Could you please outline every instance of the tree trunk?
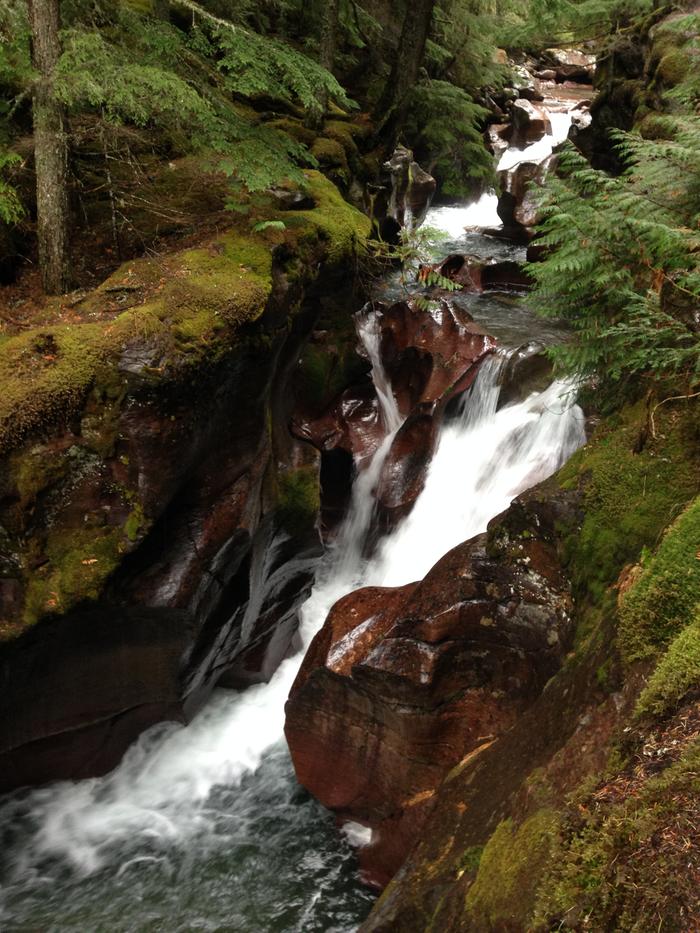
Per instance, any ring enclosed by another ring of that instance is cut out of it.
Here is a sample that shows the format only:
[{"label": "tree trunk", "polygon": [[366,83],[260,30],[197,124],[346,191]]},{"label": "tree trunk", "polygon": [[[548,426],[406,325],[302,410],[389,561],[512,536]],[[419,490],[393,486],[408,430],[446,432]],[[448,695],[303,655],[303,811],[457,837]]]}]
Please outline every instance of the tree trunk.
[{"label": "tree trunk", "polygon": [[329,71],[332,71],[335,57],[338,16],[339,0],[328,0],[324,5],[324,12],[321,27],[319,58],[320,64]]},{"label": "tree trunk", "polygon": [[[319,62],[327,71],[332,71],[336,52],[339,0],[327,0],[324,6],[321,28],[319,51]],[[328,106],[328,95],[324,87],[319,93],[318,97],[322,112],[318,120],[320,126]]]},{"label": "tree trunk", "polygon": [[423,60],[431,23],[435,0],[407,0],[407,7],[403,22],[399,43],[391,72],[381,97],[375,109],[375,116],[379,123],[381,134],[386,137],[399,130],[405,119],[409,93],[417,82]]},{"label": "tree trunk", "polygon": [[27,0],[32,37],[32,56],[34,66],[39,76],[34,87],[33,98],[34,145],[37,194],[37,227],[40,268],[44,290],[50,294],[61,294],[67,290],[69,277],[68,258],[68,199],[67,190],[68,156],[63,107],[54,97],[52,85],[53,73],[60,54],[59,31],[59,0]]}]

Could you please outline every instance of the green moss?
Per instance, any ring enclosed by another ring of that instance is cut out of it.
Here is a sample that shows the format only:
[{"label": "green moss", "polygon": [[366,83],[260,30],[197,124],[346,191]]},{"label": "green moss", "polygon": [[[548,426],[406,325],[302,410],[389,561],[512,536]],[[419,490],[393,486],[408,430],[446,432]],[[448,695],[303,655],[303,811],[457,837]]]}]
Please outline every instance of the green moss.
[{"label": "green moss", "polygon": [[303,125],[303,121],[288,117],[274,120],[266,123],[267,127],[277,130],[286,134],[296,141],[301,143],[309,147],[313,145],[317,135],[314,131]]},{"label": "green moss", "polygon": [[528,929],[527,920],[534,908],[537,881],[546,866],[558,818],[554,811],[542,808],[518,826],[509,818],[499,824],[482,853],[476,878],[468,892],[465,906],[470,922],[470,929]]},{"label": "green moss", "polygon": [[583,524],[566,538],[564,555],[578,598],[598,603],[626,564],[636,563],[643,548],[654,545],[663,530],[697,493],[700,485],[696,432],[698,415],[693,407],[666,413],[657,425],[658,439],[647,444],[641,453],[635,453],[634,449],[644,417],[643,405],[625,410],[602,426],[589,444],[578,452],[557,475],[562,488],[583,488]]},{"label": "green moss", "polygon": [[[186,251],[165,261],[144,260],[124,265],[99,288],[90,299],[88,311],[107,301],[107,296],[122,287],[144,287],[151,295],[146,302],[102,323],[60,324],[29,330],[5,342],[0,349],[0,453],[5,452],[29,433],[70,414],[82,404],[90,388],[101,381],[113,381],[116,363],[124,348],[136,342],[160,346],[166,371],[195,365],[205,358],[213,360],[212,343],[222,351],[227,350],[238,327],[262,314],[272,287],[271,270],[271,250],[263,237],[227,233],[206,248]],[[153,371],[154,376],[163,377],[163,365]]]},{"label": "green moss", "polygon": [[62,454],[50,454],[44,446],[38,445],[29,449],[21,455],[16,455],[9,459],[9,472],[20,499],[20,507],[25,508],[33,503],[42,491],[63,477],[66,471],[66,460]]},{"label": "green moss", "polygon": [[348,166],[345,149],[341,143],[334,139],[320,137],[315,140],[311,150],[312,154],[317,160],[321,166],[328,167],[338,167],[347,170]]},{"label": "green moss", "polygon": [[320,508],[320,491],[318,473],[315,466],[307,466],[282,474],[279,481],[278,506],[278,518],[281,525],[290,535],[302,537],[310,532],[315,526]]},{"label": "green moss", "polygon": [[366,244],[371,232],[371,223],[370,219],[344,200],[338,188],[318,171],[305,172],[307,181],[306,186],[316,205],[315,210],[294,212],[294,216],[288,218],[288,223],[296,229],[301,225],[307,226],[310,222],[325,242],[327,261],[333,265],[354,260],[366,250]]},{"label": "green moss", "polygon": [[697,903],[693,864],[696,857],[684,842],[688,833],[697,823],[697,802],[700,789],[700,742],[690,745],[680,760],[670,766],[659,776],[647,780],[626,795],[624,782],[618,792],[602,798],[602,804],[591,798],[578,807],[576,820],[563,830],[554,848],[549,868],[541,883],[532,926],[538,930],[583,925],[592,930],[641,931],[671,931],[688,928],[682,920],[689,906]]},{"label": "green moss", "polygon": [[700,606],[691,623],[677,635],[660,661],[639,698],[635,712],[638,717],[649,716],[662,716],[671,712],[684,698],[688,693],[700,688]]},{"label": "green moss", "polygon": [[484,850],[484,846],[471,846],[464,851],[458,862],[457,871],[458,877],[465,873],[470,873],[477,872],[479,867]]},{"label": "green moss", "polygon": [[126,549],[125,538],[121,528],[87,528],[70,530],[61,528],[49,535],[44,551],[47,562],[43,564],[30,577],[27,588],[22,625],[26,627],[33,625],[41,616],[52,613],[62,614],[84,600],[98,599],[106,579],[116,567]]},{"label": "green moss", "polygon": [[669,52],[662,57],[657,68],[655,79],[669,88],[681,83],[688,73],[691,63],[688,54],[680,49],[676,49]]},{"label": "green moss", "polygon": [[139,502],[137,503],[132,510],[127,520],[124,525],[124,532],[129,542],[133,543],[142,536],[143,531],[146,526],[146,521],[143,510]]},{"label": "green moss", "polygon": [[325,137],[340,144],[348,157],[357,156],[358,152],[358,148],[356,140],[363,138],[367,135],[367,128],[357,124],[343,121],[327,121],[324,127],[323,133]]},{"label": "green moss", "polygon": [[692,620],[700,600],[700,562],[697,556],[700,545],[700,497],[673,523],[664,537],[656,553],[629,589],[621,596],[619,608],[619,643],[623,657],[627,661],[651,657]]},{"label": "green moss", "polygon": [[300,403],[310,412],[321,412],[349,385],[366,371],[366,366],[355,350],[356,337],[352,336],[347,342],[338,340],[334,347],[310,343],[305,346],[295,373],[295,386]]},{"label": "green moss", "polygon": [[649,140],[669,140],[674,138],[675,132],[674,124],[669,118],[659,114],[649,113],[638,123],[637,129],[643,138]]}]

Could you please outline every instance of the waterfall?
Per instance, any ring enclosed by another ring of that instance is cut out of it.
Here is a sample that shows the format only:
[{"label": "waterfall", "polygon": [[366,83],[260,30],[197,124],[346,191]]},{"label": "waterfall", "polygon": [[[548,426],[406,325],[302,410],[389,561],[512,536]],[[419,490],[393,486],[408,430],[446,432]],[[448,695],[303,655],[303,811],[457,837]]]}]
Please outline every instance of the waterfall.
[{"label": "waterfall", "polygon": [[426,227],[434,228],[441,231],[449,240],[458,240],[464,236],[466,230],[471,230],[483,228],[498,228],[502,226],[502,222],[497,212],[498,202],[498,196],[494,190],[489,190],[481,195],[478,199],[468,204],[450,205],[430,208],[426,216],[425,223]]},{"label": "waterfall", "polygon": [[395,433],[401,425],[402,421],[389,379],[384,368],[381,356],[381,331],[379,317],[374,311],[370,310],[356,318],[356,326],[359,339],[365,350],[372,366],[371,373],[378,401],[380,416],[386,433]]},{"label": "waterfall", "polygon": [[424,487],[411,512],[399,527],[382,542],[367,582],[376,585],[397,586],[422,578],[444,553],[465,540],[485,530],[489,520],[507,508],[514,497],[552,474],[585,442],[584,419],[581,409],[573,403],[571,383],[556,381],[543,392],[534,393],[522,402],[497,410],[500,391],[499,381],[506,356],[493,356],[484,363],[471,391],[464,399],[459,417],[443,427]]},{"label": "waterfall", "polygon": [[564,111],[549,110],[546,107],[550,123],[551,131],[535,142],[523,149],[513,146],[509,147],[502,155],[497,167],[497,172],[510,171],[520,164],[527,162],[540,164],[551,155],[555,147],[566,140],[573,120],[573,116],[570,110]]},{"label": "waterfall", "polygon": [[[401,418],[379,355],[379,323],[373,313],[358,318],[358,334],[370,361],[385,436],[370,462],[358,473],[346,522],[318,571],[313,591],[302,609],[293,655],[284,660],[270,682],[239,693],[219,691],[188,727],[164,723],[143,734],[112,773],[97,779],[59,783],[0,800],[0,823],[5,829],[0,925],[9,930],[20,920],[26,927],[66,931],[100,927],[126,932],[152,923],[154,929],[186,930],[214,928],[351,931],[370,897],[352,885],[348,856],[315,802],[294,803],[294,778],[282,741],[285,701],[305,652],[335,601],[361,584],[401,584],[421,577],[448,549],[479,531],[521,491],[554,471],[584,439],[582,413],[570,401],[571,387],[560,381],[520,402],[497,411],[501,357],[487,359],[455,419],[443,426],[425,486],[411,513],[368,559],[363,551],[375,508],[374,490]],[[272,925],[271,916],[290,918]]]}]

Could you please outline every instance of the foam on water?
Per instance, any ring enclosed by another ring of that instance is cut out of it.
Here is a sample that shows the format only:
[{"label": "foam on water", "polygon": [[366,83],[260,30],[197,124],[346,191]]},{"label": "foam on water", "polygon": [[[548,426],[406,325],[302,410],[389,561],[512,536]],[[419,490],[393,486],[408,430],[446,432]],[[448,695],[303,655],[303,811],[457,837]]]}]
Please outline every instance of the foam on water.
[{"label": "foam on water", "polygon": [[497,213],[498,195],[492,190],[482,194],[478,200],[465,205],[448,205],[430,208],[426,216],[425,225],[438,231],[451,240],[457,240],[463,237],[466,231],[500,227],[502,223]]},{"label": "foam on water", "polygon": [[552,154],[554,148],[566,140],[572,123],[572,115],[570,111],[547,111],[552,131],[522,150],[514,146],[508,148],[503,154],[497,165],[497,172],[509,171],[522,163],[528,162],[538,164],[542,162]]},{"label": "foam on water", "polygon": [[[289,788],[291,780],[287,758],[279,759],[284,720],[284,704],[307,647],[336,600],[366,583],[402,584],[421,577],[448,549],[478,532],[522,490],[553,472],[584,439],[582,413],[567,400],[571,388],[560,382],[522,402],[497,411],[499,362],[495,357],[484,365],[457,419],[443,428],[426,484],[411,514],[380,546],[373,559],[366,559],[366,542],[374,517],[376,484],[401,419],[379,355],[379,327],[372,315],[358,320],[358,332],[371,363],[385,436],[371,461],[357,474],[347,519],[319,572],[310,597],[303,607],[294,654],[283,662],[269,683],[240,692],[218,692],[187,728],[170,723],[150,729],[132,746],[118,767],[106,777],[74,783],[63,782],[0,801],[0,825],[14,827],[3,852],[5,893],[11,894],[0,917],[5,929],[29,916],[46,916],[41,892],[51,890],[62,904],[75,896],[79,921],[60,930],[81,928],[86,916],[104,918],[109,907],[98,902],[106,896],[114,913],[121,902],[133,909],[127,885],[149,879],[146,898],[159,898],[160,875],[179,853],[211,853],[196,865],[221,859],[222,846],[234,858],[252,844],[246,827],[261,818],[259,801],[279,788]],[[320,913],[315,881],[289,924],[268,929],[328,929],[328,914]],[[366,843],[367,833],[352,827],[347,836],[356,844]],[[110,929],[129,929],[130,920],[112,919]],[[325,870],[322,864],[312,866],[315,878]],[[83,880],[101,878],[94,890]],[[168,901],[166,916],[178,909]],[[62,883],[70,893],[61,899]],[[208,920],[196,928],[211,928]]]}]

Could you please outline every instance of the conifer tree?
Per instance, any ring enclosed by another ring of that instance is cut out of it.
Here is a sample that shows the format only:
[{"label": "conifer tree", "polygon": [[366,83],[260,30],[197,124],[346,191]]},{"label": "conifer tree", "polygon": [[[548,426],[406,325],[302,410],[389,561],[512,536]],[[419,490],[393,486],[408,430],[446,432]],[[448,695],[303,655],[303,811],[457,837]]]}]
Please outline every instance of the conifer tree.
[{"label": "conifer tree", "polygon": [[60,17],[58,0],[27,0],[32,38],[32,58],[37,74],[33,89],[33,108],[37,203],[37,230],[40,268],[45,291],[50,294],[60,294],[67,289],[69,280],[68,255],[68,196],[67,191],[68,157],[64,108],[55,93],[54,79],[61,52],[59,38]]}]

